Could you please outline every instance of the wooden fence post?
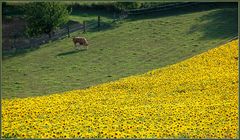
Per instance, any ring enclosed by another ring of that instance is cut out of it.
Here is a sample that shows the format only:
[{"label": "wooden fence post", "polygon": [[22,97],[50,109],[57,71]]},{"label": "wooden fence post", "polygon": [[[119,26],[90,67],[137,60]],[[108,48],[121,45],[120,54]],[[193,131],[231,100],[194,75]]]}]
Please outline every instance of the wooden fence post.
[{"label": "wooden fence post", "polygon": [[18,35],[14,34],[13,44],[13,48],[18,48],[16,46],[16,42],[17,36]]},{"label": "wooden fence post", "polygon": [[83,33],[86,33],[86,21],[83,21],[83,25],[84,29]]},{"label": "wooden fence post", "polygon": [[100,29],[100,16],[98,16],[98,32]]},{"label": "wooden fence post", "polygon": [[68,38],[70,38],[70,36],[69,25],[67,25]]},{"label": "wooden fence post", "polygon": [[116,13],[114,11],[113,18],[114,22],[116,18]]}]

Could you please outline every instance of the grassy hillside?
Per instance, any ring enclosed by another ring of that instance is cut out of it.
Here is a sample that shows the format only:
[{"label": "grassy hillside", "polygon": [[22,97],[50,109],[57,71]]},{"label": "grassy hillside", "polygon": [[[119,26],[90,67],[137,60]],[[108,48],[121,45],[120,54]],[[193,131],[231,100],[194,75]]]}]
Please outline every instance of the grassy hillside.
[{"label": "grassy hillside", "polygon": [[[150,18],[138,18],[115,24],[109,24],[109,27],[99,32],[92,31],[85,34],[78,32],[72,34],[86,37],[90,42],[89,50],[85,51],[74,51],[73,44],[71,38],[67,38],[44,45],[39,49],[25,54],[8,59],[3,61],[2,78],[3,82],[2,89],[2,98],[24,97],[51,94],[49,93],[61,92],[76,89],[84,88],[102,83],[119,79],[119,78],[142,73],[171,64],[173,64],[215,47],[220,43],[227,40],[237,34],[237,10],[233,8],[225,8],[177,15],[175,14],[163,16],[156,15]],[[75,15],[75,20],[79,19]]]},{"label": "grassy hillside", "polygon": [[83,90],[77,90],[45,96],[24,98],[25,99],[6,99],[2,101],[2,137],[33,138],[176,138],[203,138],[207,139],[212,138],[238,138],[238,72],[238,41],[236,40],[229,43],[179,63],[159,69],[157,69],[141,75],[127,77],[114,82],[106,83]]}]

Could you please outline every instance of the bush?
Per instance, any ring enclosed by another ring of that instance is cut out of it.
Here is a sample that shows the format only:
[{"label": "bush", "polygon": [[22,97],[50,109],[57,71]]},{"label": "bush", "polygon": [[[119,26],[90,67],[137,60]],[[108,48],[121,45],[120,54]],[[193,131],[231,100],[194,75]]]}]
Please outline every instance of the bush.
[{"label": "bush", "polygon": [[25,15],[25,19],[27,22],[27,31],[30,36],[36,36],[40,34],[45,33],[49,35],[49,37],[50,39],[53,31],[53,30],[68,22],[68,17],[70,13],[67,9],[66,5],[61,4],[54,2],[40,2],[36,3],[30,3],[26,5],[24,9]]}]

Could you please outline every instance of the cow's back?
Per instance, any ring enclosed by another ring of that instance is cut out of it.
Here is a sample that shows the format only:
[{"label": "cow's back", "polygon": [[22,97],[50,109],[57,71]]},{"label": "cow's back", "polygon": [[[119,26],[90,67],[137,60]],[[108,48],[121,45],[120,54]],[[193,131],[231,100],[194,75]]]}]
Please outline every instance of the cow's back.
[{"label": "cow's back", "polygon": [[75,37],[74,36],[73,41],[75,44],[78,43],[82,45],[83,44],[84,45],[88,45],[88,44],[87,40],[83,37]]}]

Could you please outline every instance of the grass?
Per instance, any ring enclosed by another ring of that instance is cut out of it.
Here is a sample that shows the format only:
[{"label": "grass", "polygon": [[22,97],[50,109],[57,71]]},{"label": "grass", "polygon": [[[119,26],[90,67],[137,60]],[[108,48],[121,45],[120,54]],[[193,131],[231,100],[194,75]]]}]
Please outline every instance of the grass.
[{"label": "grass", "polygon": [[83,24],[83,21],[86,21],[86,25],[88,29],[88,31],[92,32],[93,31],[97,31],[98,17],[99,15],[100,17],[100,21],[102,29],[103,30],[111,29],[116,25],[113,22],[114,19],[118,18],[116,13],[115,16],[115,17],[113,13],[110,13],[103,10],[96,10],[90,9],[92,10],[74,10],[70,16],[70,18],[71,20],[79,22],[79,23]]},{"label": "grass", "polygon": [[105,22],[112,22],[113,14],[109,13],[105,13],[107,12],[103,10],[75,10],[71,13],[70,18],[72,20],[77,21],[81,23],[83,23],[83,21],[90,21],[94,20],[97,21],[97,16],[101,16],[101,20]]},{"label": "grass", "polygon": [[[77,89],[85,88],[109,81],[113,81],[123,77],[143,73],[153,69],[176,63],[215,47],[232,37],[237,35],[237,8],[224,8],[222,9],[215,9],[204,11],[193,12],[182,14],[154,15],[148,18],[144,17],[134,17],[121,23],[117,23],[108,28],[99,32],[91,31],[83,35],[81,31],[72,34],[86,37],[89,41],[90,45],[88,51],[79,51],[75,52],[71,38],[67,38],[49,43],[34,51],[12,57],[3,61],[3,67],[2,72],[3,76],[2,97],[7,98],[37,96]],[[77,14],[73,14],[71,18],[81,22],[84,18],[77,17]],[[95,18],[97,13],[87,13],[86,18],[89,19],[89,17]],[[104,15],[103,20],[110,21],[110,17]]]},{"label": "grass", "polygon": [[206,138],[238,138],[237,132],[238,116],[238,96],[237,92],[238,88],[238,39],[186,60],[170,66],[153,70],[141,75],[131,76],[112,82],[101,84],[88,89],[67,91],[67,92],[37,97],[32,97],[21,99],[6,99],[2,100],[2,131],[2,137],[23,138],[122,138]]}]

